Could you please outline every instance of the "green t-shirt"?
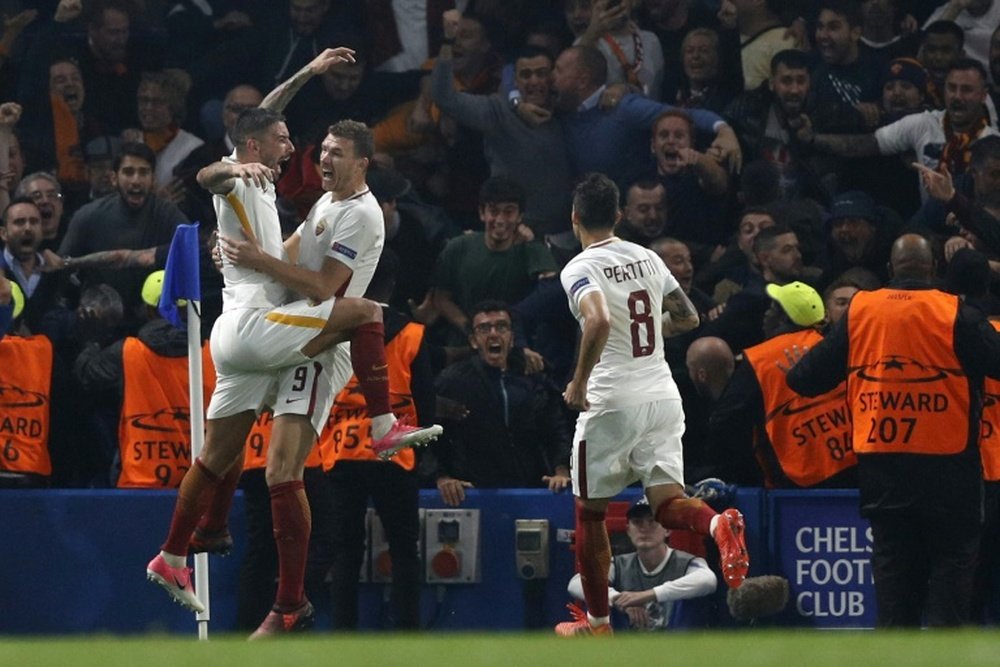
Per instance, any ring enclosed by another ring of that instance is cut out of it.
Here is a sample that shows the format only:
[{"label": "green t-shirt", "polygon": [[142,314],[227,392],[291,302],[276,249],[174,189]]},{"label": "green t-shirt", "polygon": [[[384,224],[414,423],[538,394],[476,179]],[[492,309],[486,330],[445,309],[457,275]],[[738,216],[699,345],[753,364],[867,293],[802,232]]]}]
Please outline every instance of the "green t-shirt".
[{"label": "green t-shirt", "polygon": [[432,285],[450,292],[456,305],[466,311],[480,301],[487,299],[498,299],[512,305],[524,298],[532,289],[539,274],[559,270],[547,246],[537,241],[515,245],[504,251],[494,251],[487,248],[483,232],[460,235],[450,240],[438,258],[432,278]]}]

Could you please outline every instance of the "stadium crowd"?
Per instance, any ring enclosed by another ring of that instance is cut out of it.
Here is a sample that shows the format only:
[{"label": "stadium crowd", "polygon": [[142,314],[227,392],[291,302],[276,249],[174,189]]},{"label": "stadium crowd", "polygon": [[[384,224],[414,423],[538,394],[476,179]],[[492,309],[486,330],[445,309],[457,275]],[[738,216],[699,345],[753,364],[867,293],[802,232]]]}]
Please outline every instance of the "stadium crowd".
[{"label": "stadium crowd", "polygon": [[[774,417],[777,408],[797,398],[776,369],[790,344],[814,347],[844,314],[855,294],[882,289],[896,276],[889,264],[900,237],[922,236],[933,258],[933,283],[989,317],[1000,316],[1000,2],[993,0],[469,0],[4,0],[0,54],[0,404],[0,488],[175,488],[191,462],[185,389],[158,384],[186,354],[185,335],[157,315],[157,279],[177,224],[199,220],[202,243],[202,331],[205,341],[222,307],[222,277],[213,265],[215,210],[194,176],[235,148],[230,133],[240,115],[330,47],[350,46],[356,57],[313,73],[283,111],[295,150],[276,185],[282,228],[291,235],[322,193],[320,147],[331,123],[352,118],[371,127],[376,151],[367,181],[384,214],[388,261],[377,297],[388,311],[386,333],[408,344],[405,391],[396,396],[419,424],[438,419],[445,434],[427,449],[393,457],[402,474],[383,480],[415,507],[417,485],[438,489],[445,503],[460,507],[468,488],[544,487],[561,493],[568,483],[573,417],[560,395],[573,372],[578,330],[557,273],[580,249],[569,222],[573,185],[590,172],[605,173],[623,195],[616,235],[655,251],[700,313],[698,329],[667,339],[666,356],[683,398],[686,482],[718,477],[732,484],[773,488],[856,487],[859,479],[841,387],[822,394],[827,402]],[[337,399],[305,483],[316,499],[350,491],[350,478],[373,474],[357,392],[349,385]],[[355,522],[343,512],[324,521],[313,514],[325,553],[305,583],[317,587],[330,563],[356,573]],[[997,386],[986,380],[983,438],[987,536],[998,532],[1000,465],[985,453],[994,446]],[[268,431],[266,413],[250,433],[244,482],[248,499],[259,490]],[[267,609],[249,597],[241,608],[241,624],[254,628]],[[400,590],[399,626],[414,626],[413,591]],[[355,596],[356,580],[334,582]],[[356,609],[337,621],[356,626]]]}]

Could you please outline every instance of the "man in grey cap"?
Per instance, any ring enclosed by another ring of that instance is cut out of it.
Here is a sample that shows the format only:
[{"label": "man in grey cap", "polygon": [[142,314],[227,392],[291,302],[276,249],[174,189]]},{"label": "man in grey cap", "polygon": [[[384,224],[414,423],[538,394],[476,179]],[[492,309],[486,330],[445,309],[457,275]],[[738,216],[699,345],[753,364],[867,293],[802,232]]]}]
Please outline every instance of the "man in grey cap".
[{"label": "man in grey cap", "polygon": [[[717,579],[705,559],[668,546],[667,539],[669,532],[654,517],[650,506],[645,498],[641,498],[626,511],[627,523],[626,533],[636,551],[614,556],[609,576],[609,600],[615,608],[627,614],[630,628],[649,630],[663,630],[676,624],[676,620],[672,618],[675,602],[710,595],[717,589]],[[578,599],[584,599],[580,574],[575,574],[568,585],[568,591]]]}]

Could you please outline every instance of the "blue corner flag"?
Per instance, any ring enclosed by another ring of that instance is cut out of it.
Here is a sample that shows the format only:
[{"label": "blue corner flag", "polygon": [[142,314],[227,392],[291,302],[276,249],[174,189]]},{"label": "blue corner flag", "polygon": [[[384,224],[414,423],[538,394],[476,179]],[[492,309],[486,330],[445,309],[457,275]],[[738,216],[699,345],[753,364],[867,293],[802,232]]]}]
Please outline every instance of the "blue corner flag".
[{"label": "blue corner flag", "polygon": [[200,302],[200,275],[198,222],[190,224],[181,224],[177,226],[170,247],[166,263],[163,287],[158,306],[160,314],[176,327],[183,329],[187,327],[181,320],[176,301],[181,298]]}]

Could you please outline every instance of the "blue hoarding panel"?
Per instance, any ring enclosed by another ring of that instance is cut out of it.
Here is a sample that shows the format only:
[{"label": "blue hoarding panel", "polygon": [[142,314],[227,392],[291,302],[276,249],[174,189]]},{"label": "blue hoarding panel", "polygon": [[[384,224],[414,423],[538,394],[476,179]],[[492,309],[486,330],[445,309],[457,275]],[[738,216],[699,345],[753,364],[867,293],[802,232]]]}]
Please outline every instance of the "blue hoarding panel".
[{"label": "blue hoarding panel", "polygon": [[857,492],[852,490],[836,491],[772,491],[767,494],[768,515],[770,520],[769,539],[773,573],[785,576],[790,582],[791,595],[789,605],[782,620],[789,624],[828,628],[870,628],[874,626],[876,609],[870,559],[872,540],[869,523],[859,515]]}]

